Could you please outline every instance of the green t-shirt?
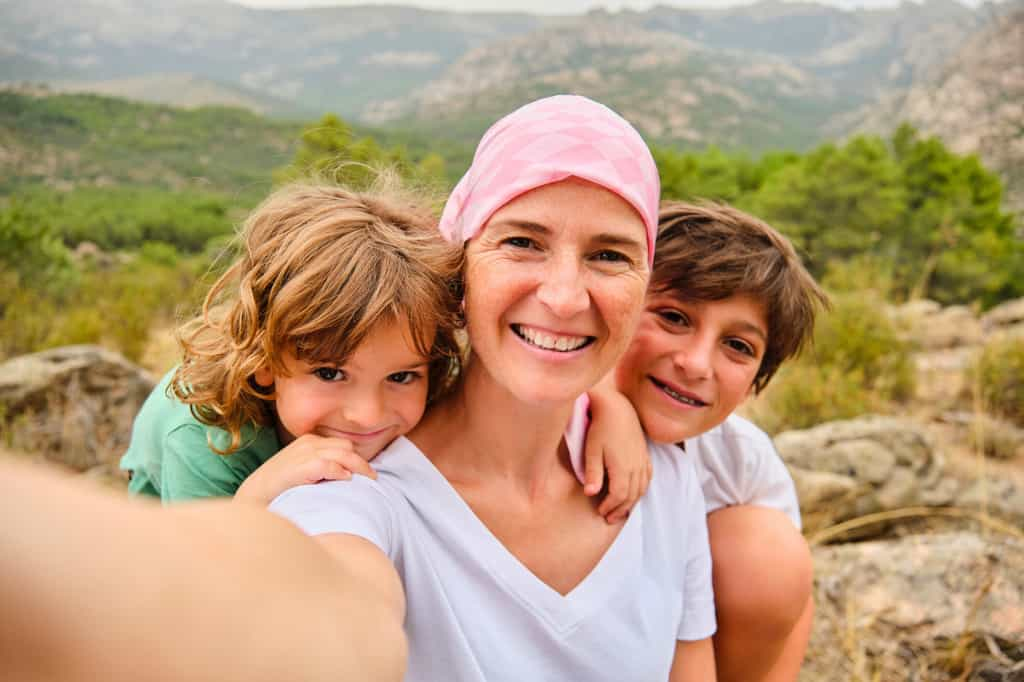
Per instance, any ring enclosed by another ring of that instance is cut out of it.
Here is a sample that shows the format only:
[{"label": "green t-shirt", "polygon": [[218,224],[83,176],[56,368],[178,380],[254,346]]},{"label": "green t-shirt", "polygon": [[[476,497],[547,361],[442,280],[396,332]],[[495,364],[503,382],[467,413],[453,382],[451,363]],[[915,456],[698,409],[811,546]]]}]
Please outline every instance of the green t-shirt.
[{"label": "green t-shirt", "polygon": [[219,455],[211,449],[210,443],[222,450],[231,442],[227,431],[202,424],[192,414],[189,407],[168,394],[167,389],[173,374],[173,369],[159,383],[148,397],[135,419],[129,448],[120,461],[120,468],[132,471],[129,492],[159,497],[165,502],[207,497],[232,496],[247,477],[281,448],[275,429],[247,423],[242,430],[241,447],[229,455]]}]

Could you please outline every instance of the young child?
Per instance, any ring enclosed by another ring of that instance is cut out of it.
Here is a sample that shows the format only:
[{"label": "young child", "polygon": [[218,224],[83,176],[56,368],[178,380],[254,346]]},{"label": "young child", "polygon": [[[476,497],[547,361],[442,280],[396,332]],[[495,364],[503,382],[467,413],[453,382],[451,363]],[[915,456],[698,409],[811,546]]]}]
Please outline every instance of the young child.
[{"label": "young child", "polygon": [[[817,311],[828,306],[828,298],[802,265],[790,242],[766,223],[725,205],[673,203],[662,204],[655,260],[645,310],[630,346],[616,368],[615,385],[630,401],[650,441],[679,444],[699,465],[707,508],[718,630],[713,639],[719,681],[796,680],[809,634],[812,612],[810,555],[800,532],[799,508],[793,483],[767,434],[732,412],[749,396],[763,389],[784,361],[797,355],[811,337]],[[594,413],[594,428],[609,429],[600,422],[613,418]]]},{"label": "young child", "polygon": [[275,192],[250,214],[241,233],[241,256],[211,288],[201,315],[182,328],[183,361],[156,386],[135,420],[130,446],[120,465],[131,472],[130,491],[170,501],[223,495],[266,503],[289,487],[319,480],[348,478],[354,473],[376,476],[366,462],[419,421],[428,402],[447,390],[457,374],[460,354],[456,338],[462,253],[437,236],[435,219],[384,177],[381,186],[365,194],[330,185],[292,185]]}]

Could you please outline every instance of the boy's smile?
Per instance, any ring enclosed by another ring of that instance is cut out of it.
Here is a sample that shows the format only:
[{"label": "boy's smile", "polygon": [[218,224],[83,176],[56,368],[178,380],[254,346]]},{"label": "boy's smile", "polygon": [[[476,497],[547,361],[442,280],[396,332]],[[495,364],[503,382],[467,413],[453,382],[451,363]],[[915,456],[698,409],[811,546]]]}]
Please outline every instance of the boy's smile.
[{"label": "boy's smile", "polygon": [[630,399],[648,436],[657,442],[680,442],[717,426],[737,408],[749,394],[761,362],[767,341],[768,327],[763,303],[754,297],[742,294],[718,301],[686,302],[670,294],[651,292],[648,297],[639,327],[629,347],[616,368],[616,379],[619,390]]}]

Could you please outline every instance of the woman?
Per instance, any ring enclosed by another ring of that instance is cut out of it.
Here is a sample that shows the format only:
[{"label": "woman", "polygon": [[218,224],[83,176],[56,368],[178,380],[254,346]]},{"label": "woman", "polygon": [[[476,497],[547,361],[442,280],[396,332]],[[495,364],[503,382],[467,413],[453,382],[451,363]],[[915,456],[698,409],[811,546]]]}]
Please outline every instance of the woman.
[{"label": "woman", "polygon": [[531,103],[500,121],[483,137],[470,170],[450,198],[440,225],[449,238],[466,240],[465,314],[472,355],[459,388],[374,461],[380,479],[295,488],[280,497],[271,508],[315,536],[340,560],[351,564],[358,553],[382,552],[395,566],[405,588],[410,680],[574,679],[666,679],[678,660],[671,679],[712,680],[710,562],[698,483],[690,465],[681,458],[654,452],[655,482],[625,523],[605,524],[576,479],[561,439],[577,396],[594,386],[612,367],[627,346],[644,300],[657,218],[658,182],[652,158],[636,132],[612,111],[585,98],[562,96]]},{"label": "woman", "polygon": [[[497,122],[482,140],[471,168],[447,204],[441,227],[449,238],[466,240],[465,316],[473,354],[459,389],[374,461],[380,478],[296,488],[277,499],[272,508],[318,538],[310,544],[255,511],[200,505],[160,515],[147,509],[146,528],[157,530],[152,573],[141,576],[136,591],[159,621],[139,617],[138,608],[106,614],[130,643],[113,663],[83,650],[83,625],[69,635],[51,626],[34,640],[69,661],[62,679],[89,679],[73,673],[103,665],[108,680],[144,662],[152,678],[174,679],[165,666],[190,679],[271,678],[285,668],[290,679],[318,679],[333,670],[336,679],[398,679],[408,659],[407,680],[632,679],[713,680],[710,566],[702,499],[692,463],[652,447],[655,481],[627,521],[606,525],[574,476],[562,438],[575,399],[605,375],[626,348],[644,299],[657,221],[658,182],[653,160],[636,131],[609,109],[581,97],[555,97],[533,103]],[[11,614],[30,614],[45,624],[63,598],[76,597],[79,618],[87,618],[110,588],[101,565],[91,558],[78,568],[107,587],[82,594],[57,581],[41,582],[40,571],[68,554],[63,545],[36,563],[0,560],[0,576],[19,589],[2,591]],[[71,521],[45,514],[37,529],[65,537],[93,519],[138,547],[142,514],[117,514],[120,504],[91,502],[77,492],[83,513]],[[29,477],[1,488],[12,508],[43,511],[37,500],[49,485]],[[0,548],[31,552],[41,546],[27,522],[0,537]],[[243,637],[250,655],[222,654],[204,638],[208,634]],[[205,618],[187,627],[187,616],[205,600]],[[150,641],[174,628],[180,642]],[[169,574],[171,587],[161,592],[159,578]],[[0,653],[13,648],[0,631]],[[280,637],[267,636],[278,622]],[[160,572],[164,562],[178,570]]]}]

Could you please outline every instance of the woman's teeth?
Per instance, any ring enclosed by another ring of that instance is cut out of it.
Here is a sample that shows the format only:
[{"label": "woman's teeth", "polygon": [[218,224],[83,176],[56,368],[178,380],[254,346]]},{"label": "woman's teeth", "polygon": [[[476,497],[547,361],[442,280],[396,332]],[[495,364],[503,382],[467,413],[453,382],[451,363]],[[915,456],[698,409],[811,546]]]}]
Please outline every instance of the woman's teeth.
[{"label": "woman's teeth", "polygon": [[568,352],[581,348],[589,342],[592,337],[580,336],[568,336],[554,335],[538,331],[522,325],[512,325],[513,331],[520,337],[532,345],[542,349],[563,352]]}]

